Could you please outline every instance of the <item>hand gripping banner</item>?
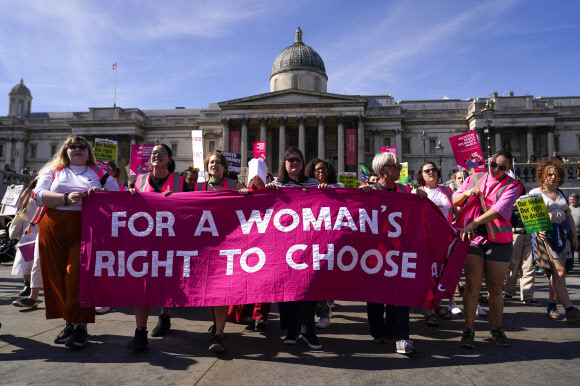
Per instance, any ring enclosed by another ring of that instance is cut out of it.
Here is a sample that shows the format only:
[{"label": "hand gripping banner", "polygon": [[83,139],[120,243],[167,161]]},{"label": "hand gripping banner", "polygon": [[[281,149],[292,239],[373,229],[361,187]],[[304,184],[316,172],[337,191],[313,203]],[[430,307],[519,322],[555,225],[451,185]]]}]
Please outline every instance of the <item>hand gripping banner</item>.
[{"label": "hand gripping banner", "polygon": [[303,300],[325,300],[364,301],[427,308],[436,306],[435,300],[452,297],[461,272],[469,244],[458,239],[458,235],[432,203],[415,195],[375,190],[366,193],[359,189],[340,188],[323,191],[315,188],[282,188],[278,190],[265,189],[243,196],[234,191],[174,193],[168,197],[156,193],[98,192],[83,201],[83,218],[80,283],[80,302],[83,307],[108,306],[208,306]]}]

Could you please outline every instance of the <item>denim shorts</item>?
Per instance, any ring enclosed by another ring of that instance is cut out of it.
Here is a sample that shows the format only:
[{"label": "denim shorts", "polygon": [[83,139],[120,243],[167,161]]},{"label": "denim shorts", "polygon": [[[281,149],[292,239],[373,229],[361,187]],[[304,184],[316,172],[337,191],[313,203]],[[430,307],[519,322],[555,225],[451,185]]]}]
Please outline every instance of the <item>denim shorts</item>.
[{"label": "denim shorts", "polygon": [[471,243],[469,247],[468,254],[471,254],[480,256],[486,260],[492,261],[503,262],[510,262],[512,258],[513,252],[513,243],[500,243],[488,242],[488,243],[479,245]]}]

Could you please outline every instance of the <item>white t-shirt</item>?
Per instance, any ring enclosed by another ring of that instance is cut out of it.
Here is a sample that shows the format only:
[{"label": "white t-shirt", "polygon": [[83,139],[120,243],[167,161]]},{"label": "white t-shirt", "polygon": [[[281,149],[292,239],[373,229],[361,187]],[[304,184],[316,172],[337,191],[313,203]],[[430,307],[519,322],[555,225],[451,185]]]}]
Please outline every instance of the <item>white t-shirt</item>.
[{"label": "white t-shirt", "polygon": [[448,198],[437,186],[435,189],[431,189],[425,186],[423,188],[428,195],[428,197],[440,210],[447,220],[450,215],[452,209]]},{"label": "white t-shirt", "polygon": [[543,194],[539,188],[533,188],[528,194],[541,194],[544,201],[547,207],[548,212],[550,217],[550,221],[557,224],[561,223],[566,220],[566,210],[568,209],[568,205],[566,199],[561,192],[558,191],[559,195],[557,200],[555,201],[551,199],[547,196]]},{"label": "white t-shirt", "polygon": [[[90,167],[71,165],[57,172],[53,181],[53,172],[48,172],[40,176],[36,187],[33,191],[39,206],[44,206],[42,199],[43,192],[48,190],[53,192],[62,193],[69,192],[69,193],[82,191],[86,192],[92,187],[101,187],[100,179],[94,170]],[[116,180],[109,175],[103,188],[108,191],[119,191],[119,187]],[[82,199],[78,202],[67,206],[60,206],[54,209],[67,210],[80,211],[82,208]]]}]

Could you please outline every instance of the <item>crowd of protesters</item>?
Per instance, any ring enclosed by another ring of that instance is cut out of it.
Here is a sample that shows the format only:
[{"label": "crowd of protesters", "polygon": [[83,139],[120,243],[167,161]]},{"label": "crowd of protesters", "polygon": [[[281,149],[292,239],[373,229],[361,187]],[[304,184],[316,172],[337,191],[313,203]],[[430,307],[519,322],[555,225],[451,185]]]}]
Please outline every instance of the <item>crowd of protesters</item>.
[{"label": "crowd of protesters", "polygon": [[[458,172],[453,175],[452,188],[439,185],[440,173],[434,162],[425,162],[417,172],[418,189],[398,181],[402,167],[397,155],[388,152],[375,155],[364,191],[377,190],[417,195],[434,203],[448,222],[454,225],[460,238],[471,240],[464,267],[465,285],[458,285],[456,297],[463,291],[463,311],[458,307],[455,297],[450,298],[448,306],[425,311],[427,326],[438,327],[438,319],[451,319],[463,313],[466,325],[459,342],[462,347],[475,347],[474,319],[485,314],[479,303],[484,298],[489,304],[491,337],[498,346],[510,346],[511,342],[502,329],[504,299],[515,297],[517,278],[521,271],[521,301],[532,306],[540,304],[534,297],[534,259],[549,278],[549,300],[547,315],[554,319],[560,318],[557,302],[565,308],[564,316],[569,323],[580,322],[580,311],[571,304],[566,285],[566,272],[572,267],[574,254],[578,247],[578,227],[580,223],[579,197],[576,193],[567,198],[558,187],[566,180],[561,161],[546,158],[537,168],[536,179],[540,186],[530,192],[540,194],[547,205],[554,230],[529,235],[513,210],[517,199],[524,193],[523,185],[508,175],[514,159],[508,151],[500,150],[489,159],[488,172],[478,175]],[[99,168],[89,142],[82,136],[72,136],[66,139],[51,161],[43,167],[21,197],[17,217],[22,228],[16,234],[22,246],[35,241],[31,258],[25,258],[22,251],[16,257],[12,273],[23,277],[26,286],[13,306],[37,308],[39,291],[43,288],[47,319],[63,319],[66,325],[53,341],[71,348],[82,348],[89,340],[87,325],[95,322],[95,308],[81,308],[79,301],[79,263],[81,239],[82,199],[96,191],[156,192],[164,195],[213,190],[234,190],[245,196],[261,189],[316,187],[323,190],[341,187],[333,163],[317,158],[307,161],[300,149],[292,147],[285,152],[276,178],[271,175],[262,159],[250,160],[247,186],[230,177],[228,160],[220,152],[211,152],[205,159],[206,178],[200,181],[199,170],[191,167],[180,174],[176,173],[171,148],[164,144],[155,145],[151,153],[150,172],[138,175],[133,186],[118,183],[120,169],[110,162],[108,173]],[[301,341],[313,349],[323,348],[316,331],[331,326],[333,299],[279,302],[280,327],[287,332],[283,342],[289,346]],[[394,340],[396,353],[408,355],[417,351],[410,338],[409,307],[368,302],[367,313],[370,335],[376,344]],[[246,324],[256,331],[268,331],[271,303],[208,307],[213,322],[209,329],[209,350],[218,353],[225,351],[224,332],[227,321]],[[147,324],[150,307],[134,307],[136,331],[126,348],[140,351],[149,345]],[[163,306],[151,336],[163,336],[171,331],[170,308]],[[488,297],[479,295],[484,279]]]}]

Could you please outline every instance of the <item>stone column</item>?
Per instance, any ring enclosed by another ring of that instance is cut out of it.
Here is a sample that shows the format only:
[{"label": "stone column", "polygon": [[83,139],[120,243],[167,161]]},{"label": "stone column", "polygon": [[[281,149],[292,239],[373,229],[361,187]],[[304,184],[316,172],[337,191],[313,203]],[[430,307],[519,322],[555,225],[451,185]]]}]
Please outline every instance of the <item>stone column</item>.
[{"label": "stone column", "polygon": [[223,147],[222,145],[223,151],[229,152],[230,150],[230,120],[226,118],[225,118],[221,120],[223,125]]},{"label": "stone column", "polygon": [[496,126],[495,131],[495,149],[492,149],[492,154],[493,154],[498,150],[503,148],[501,134],[500,128]]},{"label": "stone column", "polygon": [[[533,154],[534,149],[533,138],[533,132],[531,127],[526,127],[526,138],[527,156],[528,160]],[[525,160],[520,161],[525,163]]]},{"label": "stone column", "polygon": [[338,128],[338,138],[337,142],[338,156],[338,172],[345,172],[345,139],[344,120],[344,116],[340,115],[341,116],[337,116]]},{"label": "stone column", "polygon": [[401,129],[396,129],[394,130],[395,134],[395,145],[397,148],[397,149],[399,157],[400,159],[403,153],[402,144],[402,134],[403,130]]},{"label": "stone column", "polygon": [[6,144],[5,153],[5,163],[8,164],[9,164],[9,166],[12,170],[12,145],[13,139],[9,138],[8,138],[5,144]]},{"label": "stone column", "polygon": [[302,116],[298,117],[299,128],[298,139],[299,146],[298,146],[304,157],[306,157],[305,140],[306,135],[305,131],[305,127],[306,117]]},{"label": "stone column", "polygon": [[25,139],[18,137],[20,138],[16,138],[15,151],[15,163],[14,168],[17,173],[19,173],[24,167],[24,162],[25,154],[24,143]]},{"label": "stone column", "polygon": [[[359,164],[365,162],[365,154],[364,131],[364,120],[365,116],[361,114],[357,118],[358,122],[357,129],[357,153],[358,157],[357,160]],[[362,178],[361,172],[359,167],[357,166],[358,179],[361,180]]]},{"label": "stone column", "polygon": [[249,119],[247,118],[242,118],[241,121],[241,136],[240,143],[241,163],[241,167],[247,167],[247,158],[248,140],[247,136],[248,132],[248,128],[247,127]]},{"label": "stone column", "polygon": [[547,144],[548,156],[551,157],[555,149],[554,144],[554,129],[553,127],[549,127],[548,129],[547,127]]},{"label": "stone column", "polygon": [[286,150],[286,137],[285,124],[288,118],[284,117],[280,117],[278,118],[279,126],[279,161],[282,162],[284,158],[284,154]]},{"label": "stone column", "polygon": [[373,138],[374,150],[374,154],[377,154],[381,152],[381,149],[382,145],[380,140],[381,138],[381,130],[373,130]]},{"label": "stone column", "polygon": [[326,159],[325,156],[325,117],[323,116],[319,116],[318,118],[317,116],[318,122],[318,158],[322,159]]},{"label": "stone column", "polygon": [[266,118],[260,118],[260,141],[266,141],[266,135],[267,125],[268,119]]}]

